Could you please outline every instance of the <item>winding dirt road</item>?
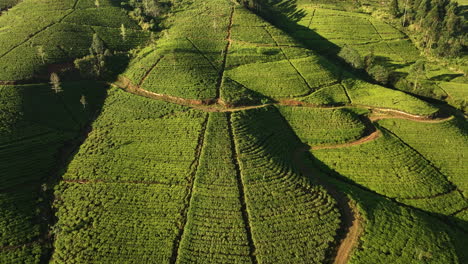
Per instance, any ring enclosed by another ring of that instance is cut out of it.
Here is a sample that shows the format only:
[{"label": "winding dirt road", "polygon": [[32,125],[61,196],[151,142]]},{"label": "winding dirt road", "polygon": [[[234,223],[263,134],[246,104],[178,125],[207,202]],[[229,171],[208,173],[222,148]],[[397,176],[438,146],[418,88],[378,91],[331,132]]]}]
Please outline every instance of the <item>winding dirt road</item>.
[{"label": "winding dirt road", "polygon": [[340,230],[338,231],[337,240],[338,241],[337,246],[331,253],[331,258],[334,264],[346,264],[350,258],[351,254],[358,243],[359,238],[362,232],[362,219],[359,214],[358,210],[347,196],[341,192],[332,184],[323,179],[324,173],[313,167],[308,164],[304,153],[310,149],[307,147],[301,147],[296,150],[293,157],[298,169],[303,175],[317,180],[319,184],[323,186],[327,191],[336,201],[340,212],[341,218]]}]

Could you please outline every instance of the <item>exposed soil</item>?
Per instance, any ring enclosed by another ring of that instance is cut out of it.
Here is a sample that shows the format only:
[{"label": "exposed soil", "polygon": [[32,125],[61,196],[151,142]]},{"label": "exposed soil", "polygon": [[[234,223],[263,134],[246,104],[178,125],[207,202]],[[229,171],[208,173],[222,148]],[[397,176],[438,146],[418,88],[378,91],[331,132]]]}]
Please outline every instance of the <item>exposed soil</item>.
[{"label": "exposed soil", "polygon": [[348,147],[352,146],[359,145],[372,141],[380,137],[383,134],[378,130],[376,130],[370,134],[355,141],[345,143],[341,144],[332,145],[328,145],[312,146],[312,150],[327,149],[341,148]]},{"label": "exposed soil", "polygon": [[329,194],[333,197],[337,204],[341,217],[341,225],[336,238],[337,246],[331,253],[331,259],[334,264],[345,264],[349,259],[353,250],[357,245],[360,235],[362,232],[362,221],[360,216],[358,210],[346,195],[336,189],[336,187],[319,176],[320,175],[324,175],[316,169],[308,165],[303,154],[304,152],[310,150],[306,147],[300,147],[294,154],[293,160],[297,165],[300,172],[304,175],[317,180],[318,183],[326,189]]}]

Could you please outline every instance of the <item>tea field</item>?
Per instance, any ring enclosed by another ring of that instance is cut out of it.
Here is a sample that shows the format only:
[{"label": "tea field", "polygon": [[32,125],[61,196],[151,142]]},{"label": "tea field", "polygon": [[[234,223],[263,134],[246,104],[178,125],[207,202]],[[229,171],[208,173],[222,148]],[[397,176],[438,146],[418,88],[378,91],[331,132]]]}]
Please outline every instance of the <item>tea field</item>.
[{"label": "tea field", "polygon": [[264,263],[445,263],[467,263],[468,201],[468,129],[465,112],[467,98],[465,76],[453,67],[430,61],[420,79],[424,92],[383,84],[344,63],[337,53],[350,47],[363,56],[371,54],[399,74],[410,74],[415,63],[425,56],[409,36],[384,15],[389,9],[374,1],[353,2],[310,0],[286,1],[176,0],[113,1],[109,0],[0,0],[0,263]]}]

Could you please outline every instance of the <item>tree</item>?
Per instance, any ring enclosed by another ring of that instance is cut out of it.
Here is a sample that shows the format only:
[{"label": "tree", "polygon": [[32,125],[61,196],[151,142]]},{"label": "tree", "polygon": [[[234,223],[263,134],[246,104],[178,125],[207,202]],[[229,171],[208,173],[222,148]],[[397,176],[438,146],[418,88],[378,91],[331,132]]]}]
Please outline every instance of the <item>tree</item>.
[{"label": "tree", "polygon": [[399,16],[400,12],[398,2],[398,0],[392,0],[391,4],[390,5],[390,13],[391,13],[394,18],[395,16],[395,18]]},{"label": "tree", "polygon": [[59,76],[54,71],[50,76],[50,83],[52,86],[52,90],[56,93],[64,92],[63,91],[62,87],[61,89],[61,84]]},{"label": "tree", "polygon": [[364,62],[361,56],[358,51],[346,45],[339,51],[338,56],[345,60],[348,63],[353,67],[357,69],[363,69],[364,67]]},{"label": "tree", "polygon": [[124,24],[121,24],[120,30],[120,34],[122,37],[123,41],[125,41],[126,37],[126,29]]},{"label": "tree", "polygon": [[372,65],[367,71],[368,73],[373,79],[382,84],[387,84],[389,80],[390,72],[388,69],[381,65]]},{"label": "tree", "polygon": [[416,90],[418,84],[421,77],[423,77],[426,71],[426,64],[424,60],[418,60],[411,66],[409,72],[410,76],[412,76],[413,80],[413,90]]},{"label": "tree", "polygon": [[83,94],[80,99],[80,103],[81,103],[84,109],[85,109],[87,105],[87,101],[85,96]]},{"label": "tree", "polygon": [[43,46],[38,46],[37,49],[38,54],[41,59],[43,64],[45,64],[46,53],[45,52]]},{"label": "tree", "polygon": [[91,55],[99,55],[99,54],[103,55],[104,51],[105,51],[104,44],[101,38],[100,38],[97,33],[93,34],[93,38],[90,51],[91,53]]}]

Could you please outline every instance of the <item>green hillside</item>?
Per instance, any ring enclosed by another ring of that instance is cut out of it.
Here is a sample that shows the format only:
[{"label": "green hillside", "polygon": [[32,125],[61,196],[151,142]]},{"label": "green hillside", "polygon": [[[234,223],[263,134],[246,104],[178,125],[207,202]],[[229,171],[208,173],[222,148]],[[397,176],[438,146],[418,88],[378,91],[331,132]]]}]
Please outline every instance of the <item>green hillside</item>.
[{"label": "green hillside", "polygon": [[[127,0],[0,0],[0,263],[394,263],[467,263],[468,201],[467,166],[468,142],[466,77],[462,70],[464,58],[439,58],[423,49],[407,28],[397,26],[390,9],[377,1],[351,2],[311,0],[239,0]],[[371,69],[377,65],[389,73],[385,82]],[[414,70],[425,59],[423,70]],[[368,66],[356,67],[357,60]]]}]

